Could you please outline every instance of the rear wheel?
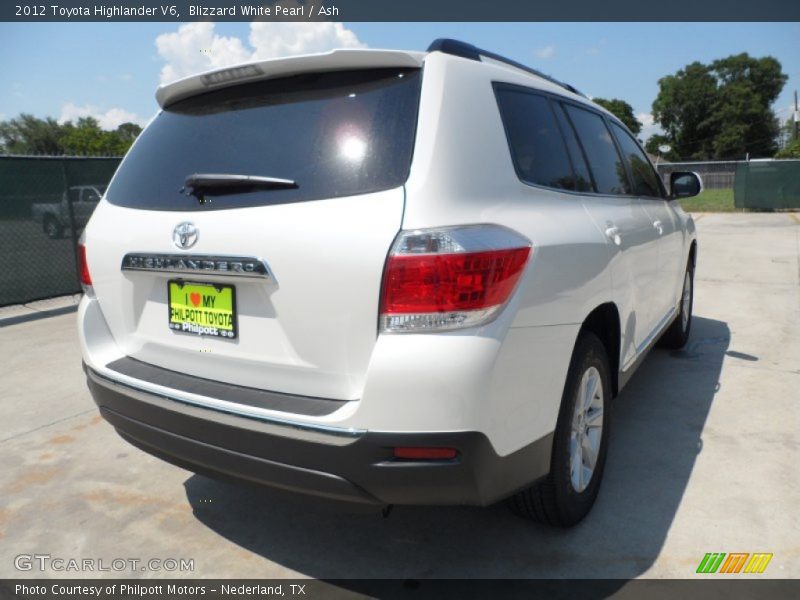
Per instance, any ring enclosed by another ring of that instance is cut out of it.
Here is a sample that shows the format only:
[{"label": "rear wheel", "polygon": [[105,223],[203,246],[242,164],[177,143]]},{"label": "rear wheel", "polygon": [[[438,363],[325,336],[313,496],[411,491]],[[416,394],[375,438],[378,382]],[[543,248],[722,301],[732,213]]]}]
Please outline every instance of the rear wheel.
[{"label": "rear wheel", "polygon": [[694,271],[690,260],[685,273],[679,308],[679,313],[673,322],[661,338],[660,345],[666,348],[673,349],[679,349],[684,347],[688,341],[691,328],[693,303],[693,281]]},{"label": "rear wheel", "polygon": [[547,477],[509,499],[512,510],[521,516],[564,527],[575,525],[588,514],[598,494],[607,452],[610,420],[609,411],[611,393],[609,360],[604,345],[597,336],[587,331],[580,335],[574,351],[568,374],[554,437],[550,472]]}]

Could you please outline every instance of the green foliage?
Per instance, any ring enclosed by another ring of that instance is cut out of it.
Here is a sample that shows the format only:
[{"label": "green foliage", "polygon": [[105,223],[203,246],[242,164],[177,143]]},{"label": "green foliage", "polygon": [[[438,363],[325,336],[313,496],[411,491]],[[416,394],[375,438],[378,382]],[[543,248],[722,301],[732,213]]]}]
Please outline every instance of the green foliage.
[{"label": "green foliage", "polygon": [[776,153],[775,157],[784,159],[791,158],[800,158],[800,138],[791,141],[782,149]]},{"label": "green foliage", "polygon": [[60,149],[61,128],[53,118],[40,119],[28,114],[23,113],[18,117],[8,121],[0,122],[0,148],[4,153],[15,154],[61,154]]},{"label": "green foliage", "polygon": [[623,100],[619,99],[613,99],[609,100],[601,98],[593,98],[593,102],[601,106],[613,114],[623,122],[634,135],[638,135],[642,129],[642,125],[636,118],[632,106]]},{"label": "green foliage", "polygon": [[75,155],[80,156],[120,156],[125,154],[141,131],[141,127],[133,123],[124,123],[112,131],[103,130],[95,119],[91,117],[79,118],[76,123],[70,122],[60,124],[53,118],[40,119],[28,114],[22,114],[18,117],[0,123],[0,153],[11,154]]},{"label": "green foliage", "polygon": [[676,161],[680,158],[674,150],[672,149],[665,153],[660,150],[661,146],[666,145],[671,147],[671,143],[667,136],[659,134],[655,134],[649,137],[645,145],[645,149],[650,155],[660,156],[667,161]]},{"label": "green foliage", "polygon": [[771,157],[776,149],[776,138],[779,132],[779,123],[770,107],[780,93],[787,79],[778,61],[771,57],[755,58],[743,53],[715,61],[708,66],[696,61],[672,75],[659,79],[660,92],[653,104],[654,120],[664,128],[666,141],[682,160],[743,159],[748,153],[752,157]]}]

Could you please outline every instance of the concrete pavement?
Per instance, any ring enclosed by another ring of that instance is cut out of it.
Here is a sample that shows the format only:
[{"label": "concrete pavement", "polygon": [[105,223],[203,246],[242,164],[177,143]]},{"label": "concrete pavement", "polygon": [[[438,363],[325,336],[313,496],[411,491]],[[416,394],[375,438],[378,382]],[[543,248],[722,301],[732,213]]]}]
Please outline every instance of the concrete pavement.
[{"label": "concrete pavement", "polygon": [[396,508],[389,518],[349,506],[327,504],[278,492],[246,489],[197,476],[154,459],[123,442],[98,415],[85,387],[76,335],[74,313],[0,327],[1,383],[0,418],[0,577],[78,577],[80,573],[16,571],[13,560],[21,554],[103,559],[193,559],[194,571],[110,572],[108,576],[291,577],[339,578],[344,577],[661,577],[692,578],[705,552],[774,552],[764,577],[800,577],[800,224],[788,214],[699,214],[699,251],[693,332],[688,348],[678,352],[655,349],[613,407],[613,433],[605,480],[593,513],[573,530],[558,530],[520,520],[504,508]]}]

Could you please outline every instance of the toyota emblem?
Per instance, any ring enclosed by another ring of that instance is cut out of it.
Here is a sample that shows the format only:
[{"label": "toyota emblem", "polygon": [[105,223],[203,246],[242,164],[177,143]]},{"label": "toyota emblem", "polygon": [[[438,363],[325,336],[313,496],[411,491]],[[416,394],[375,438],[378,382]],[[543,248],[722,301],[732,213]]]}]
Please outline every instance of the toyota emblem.
[{"label": "toyota emblem", "polygon": [[195,225],[190,222],[182,222],[175,227],[172,238],[174,244],[177,248],[185,250],[194,246],[198,239],[199,232]]}]

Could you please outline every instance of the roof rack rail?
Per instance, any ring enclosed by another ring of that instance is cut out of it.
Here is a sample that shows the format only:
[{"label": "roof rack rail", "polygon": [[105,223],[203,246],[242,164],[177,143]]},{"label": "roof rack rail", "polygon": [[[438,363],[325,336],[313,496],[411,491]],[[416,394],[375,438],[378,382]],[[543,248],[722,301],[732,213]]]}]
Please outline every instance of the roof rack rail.
[{"label": "roof rack rail", "polygon": [[517,68],[537,76],[562,87],[569,91],[584,97],[587,97],[571,85],[558,80],[539,71],[523,64],[495,53],[478,48],[476,46],[458,40],[447,38],[440,38],[433,41],[426,51],[431,52],[438,51],[448,54],[465,58],[471,60],[480,61],[485,57]]}]

